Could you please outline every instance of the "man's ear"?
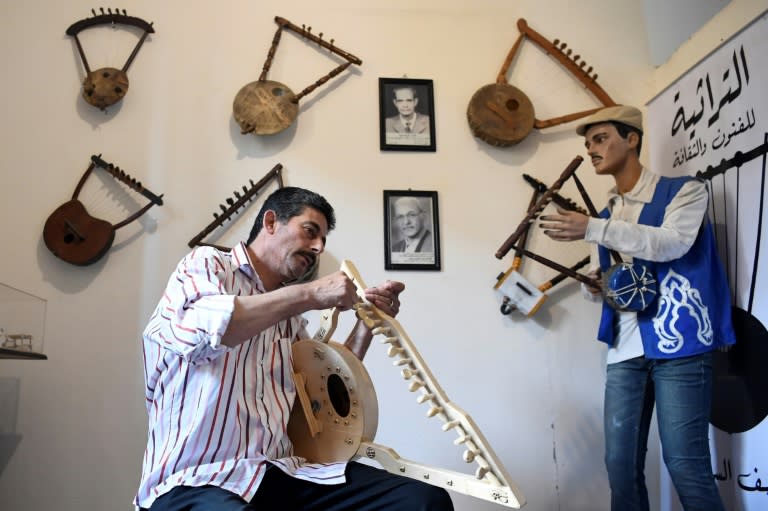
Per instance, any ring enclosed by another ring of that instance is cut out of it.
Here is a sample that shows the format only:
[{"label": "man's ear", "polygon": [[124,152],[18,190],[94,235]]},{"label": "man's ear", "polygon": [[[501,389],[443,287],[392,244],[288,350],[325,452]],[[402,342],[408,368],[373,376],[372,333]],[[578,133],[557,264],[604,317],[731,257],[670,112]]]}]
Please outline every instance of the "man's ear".
[{"label": "man's ear", "polygon": [[277,218],[276,213],[272,210],[268,210],[264,213],[262,229],[270,234],[274,234],[277,222]]},{"label": "man's ear", "polygon": [[630,131],[627,136],[627,140],[630,147],[630,148],[635,149],[638,145],[640,139],[638,133],[634,132],[635,131]]}]

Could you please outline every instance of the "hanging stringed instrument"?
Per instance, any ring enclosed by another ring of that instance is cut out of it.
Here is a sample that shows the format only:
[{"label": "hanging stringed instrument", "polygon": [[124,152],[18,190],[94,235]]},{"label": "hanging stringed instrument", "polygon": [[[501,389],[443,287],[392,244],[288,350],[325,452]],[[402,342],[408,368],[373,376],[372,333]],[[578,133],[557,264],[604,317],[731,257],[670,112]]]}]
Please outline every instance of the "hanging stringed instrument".
[{"label": "hanging stringed instrument", "polygon": [[[253,133],[257,135],[271,135],[282,131],[290,126],[298,115],[298,103],[302,98],[346,69],[352,64],[361,65],[362,61],[357,57],[335,46],[333,38],[328,42],[324,40],[322,32],[317,35],[312,33],[312,27],[297,26],[282,17],[274,17],[278,27],[276,31],[259,79],[242,87],[234,99],[233,112],[236,122],[240,125],[242,134]],[[266,79],[269,71],[284,29],[290,30],[343,58],[345,62],[341,64],[296,95],[286,84]]]},{"label": "hanging stringed instrument", "polygon": [[[158,196],[147,189],[138,181],[119,168],[101,159],[101,155],[93,155],[87,169],[78,183],[71,199],[57,208],[47,219],[43,231],[43,239],[49,250],[57,257],[72,264],[83,266],[93,264],[104,256],[111,246],[115,237],[115,231],[137,219],[154,205],[163,205],[162,195]],[[91,216],[83,204],[77,199],[87,179],[96,167],[103,169],[116,179],[147,198],[151,202],[119,223],[113,225],[107,221]]]},{"label": "hanging stringed instrument", "polygon": [[[561,272],[549,280],[537,286],[530,283],[521,272],[523,256],[532,223],[529,222],[519,239],[516,246],[512,264],[508,270],[498,275],[494,288],[502,294],[502,304],[499,311],[505,315],[509,315],[512,311],[517,310],[530,317],[536,313],[546,300],[547,296],[546,292],[567,278],[568,274]],[[523,178],[534,188],[527,211],[531,212],[536,208],[540,196],[547,191],[546,184],[527,174],[523,174]],[[577,205],[574,201],[555,192],[552,196],[552,202],[569,211],[577,211],[587,215],[586,210]],[[576,272],[588,264],[590,257],[586,257],[569,268],[572,272]]]},{"label": "hanging stringed instrument", "polygon": [[[491,145],[504,147],[516,144],[523,140],[533,128],[540,129],[552,127],[587,116],[606,106],[612,106],[616,104],[608,94],[597,84],[597,74],[592,72],[591,65],[585,70],[586,63],[578,54],[571,56],[572,50],[567,48],[567,44],[556,39],[552,43],[528,26],[526,20],[521,18],[517,23],[520,34],[510,50],[494,83],[486,85],[477,90],[470,100],[467,111],[467,117],[472,134]],[[525,39],[529,39],[558,61],[602,103],[601,107],[544,120],[540,120],[535,117],[533,104],[523,91],[508,83],[507,74],[518,50]]]},{"label": "hanging stringed instrument", "polygon": [[[537,201],[530,206],[526,215],[515,230],[505,241],[495,254],[496,258],[501,259],[513,248],[516,252],[516,258],[526,256],[590,287],[602,289],[604,299],[609,306],[620,311],[642,311],[653,303],[658,293],[657,282],[650,270],[639,262],[624,263],[616,250],[609,251],[615,263],[600,280],[591,278],[576,271],[587,264],[587,260],[582,260],[573,267],[569,268],[544,257],[524,249],[520,242],[526,238],[531,225],[549,203],[559,196],[559,191],[567,180],[573,178],[576,185],[586,205],[590,216],[600,217],[585,188],[575,172],[583,161],[583,157],[577,155],[564,170],[552,186],[545,191]],[[513,267],[497,279],[496,289],[500,289],[505,279],[516,272],[513,261]],[[506,303],[502,303],[501,313],[506,314]],[[513,299],[508,294],[508,302]]]},{"label": "hanging stringed instrument", "polygon": [[346,346],[329,340],[335,330],[339,311],[335,308],[321,312],[321,325],[313,339],[296,342],[293,347],[294,374],[298,399],[292,410],[287,431],[294,446],[294,453],[312,462],[329,463],[364,457],[376,461],[387,471],[511,508],[519,508],[526,503],[523,495],[513,482],[476,424],[463,410],[450,401],[399,322],[364,299],[365,284],[351,261],[344,261],[341,268],[353,281],[363,302],[355,306],[356,314],[374,334],[383,336],[382,342],[390,345],[388,355],[396,359],[394,364],[401,368],[402,377],[409,382],[408,391],[420,393],[416,402],[429,405],[427,417],[438,417],[443,423],[442,432],[453,431],[457,436],[453,444],[464,446],[464,462],[477,464],[474,476],[418,463],[401,458],[392,448],[373,442],[378,424],[378,405],[371,379],[361,361]]},{"label": "hanging stringed instrument", "polygon": [[265,174],[263,178],[256,183],[249,179],[251,187],[242,186],[242,193],[236,190],[233,193],[234,198],[226,198],[227,207],[220,203],[221,213],[217,212],[213,212],[214,220],[188,242],[188,246],[192,248],[196,246],[210,246],[223,251],[228,251],[232,248],[201,241],[207,236],[226,222],[239,212],[245,211],[247,207],[264,188],[274,179],[278,181],[278,188],[283,188],[282,171],[282,164],[278,163],[269,171]]},{"label": "hanging stringed instrument", "polygon": [[[82,95],[86,102],[103,110],[119,101],[126,95],[129,85],[127,71],[147,37],[150,33],[154,33],[153,25],[140,18],[128,16],[124,8],[121,13],[117,8],[114,13],[111,8],[105,12],[104,8],[100,8],[100,14],[91,8],[93,16],[74,23],[66,30],[66,34],[73,37],[86,74],[83,84],[83,90]],[[102,25],[127,25],[137,27],[144,31],[126,62],[121,69],[106,67],[91,71],[88,61],[78,36],[83,30]]]}]

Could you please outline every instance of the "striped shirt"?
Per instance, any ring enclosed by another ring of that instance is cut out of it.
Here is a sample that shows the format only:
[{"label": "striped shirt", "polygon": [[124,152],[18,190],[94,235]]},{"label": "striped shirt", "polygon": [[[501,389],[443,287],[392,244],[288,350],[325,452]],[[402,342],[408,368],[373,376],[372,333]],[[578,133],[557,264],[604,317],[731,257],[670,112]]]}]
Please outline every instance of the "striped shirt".
[{"label": "striped shirt", "polygon": [[133,504],[149,509],[155,499],[177,486],[214,485],[235,493],[250,502],[256,492],[269,462],[292,476],[322,484],[343,483],[346,463],[311,464],[293,454],[292,444],[287,435],[287,425],[296,392],[292,372],[292,342],[308,337],[305,330],[306,322],[300,315],[281,321],[236,347],[231,348],[220,344],[234,310],[234,297],[264,293],[262,282],[250,263],[245,244],[240,242],[231,252],[222,252],[210,247],[201,247],[194,250],[179,263],[143,334],[143,347],[146,405],[149,418],[147,447],[144,455],[141,482]]}]

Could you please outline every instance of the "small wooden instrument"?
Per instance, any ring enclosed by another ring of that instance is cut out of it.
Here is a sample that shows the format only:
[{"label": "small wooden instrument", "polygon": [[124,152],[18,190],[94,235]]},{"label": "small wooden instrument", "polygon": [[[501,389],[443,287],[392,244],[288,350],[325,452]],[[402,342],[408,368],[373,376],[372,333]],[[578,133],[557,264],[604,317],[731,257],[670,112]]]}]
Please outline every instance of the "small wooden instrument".
[{"label": "small wooden instrument", "polygon": [[[127,71],[148,35],[155,32],[152,24],[139,18],[127,15],[126,11],[117,9],[113,12],[111,8],[105,12],[104,8],[100,8],[100,15],[92,8],[93,17],[81,20],[73,24],[66,30],[66,34],[74,38],[86,75],[83,84],[83,98],[90,104],[103,110],[121,100],[127,94],[129,83]],[[114,26],[118,24],[128,25],[137,27],[144,31],[122,69],[107,67],[91,71],[85,53],[78,37],[79,32],[89,28],[101,25],[110,25]]]},{"label": "small wooden instrument", "polygon": [[[361,65],[362,61],[355,56],[335,46],[332,38],[329,43],[323,39],[323,33],[312,34],[312,27],[299,27],[282,17],[274,17],[278,27],[276,31],[259,79],[242,87],[234,99],[233,108],[234,118],[239,125],[243,134],[269,135],[278,133],[290,126],[298,115],[298,103],[302,98],[346,69],[352,64]],[[289,87],[279,82],[267,80],[267,75],[270,68],[284,29],[288,29],[341,57],[346,61],[297,94],[293,93]]]},{"label": "small wooden instrument", "polygon": [[[502,304],[499,311],[504,315],[509,315],[512,311],[517,310],[529,317],[536,313],[546,300],[547,296],[546,292],[570,276],[561,272],[549,280],[537,286],[533,285],[524,277],[520,271],[523,259],[521,250],[524,250],[530,230],[531,222],[528,226],[524,231],[519,240],[515,252],[512,264],[507,271],[499,274],[494,288],[502,294]],[[527,174],[523,174],[523,177],[534,189],[527,211],[532,212],[536,207],[540,196],[547,191],[546,184]],[[587,214],[586,210],[577,205],[574,201],[556,192],[551,195],[551,200],[559,206],[567,210],[576,211]],[[588,256],[569,268],[574,273],[588,264],[590,258]]]},{"label": "small wooden instrument", "polygon": [[[587,116],[606,106],[616,105],[610,97],[597,83],[597,74],[592,74],[592,66],[585,70],[586,63],[578,54],[571,57],[572,49],[567,49],[567,44],[556,39],[552,43],[527,25],[525,19],[520,18],[517,23],[520,34],[510,50],[494,83],[483,86],[470,99],[467,111],[467,118],[473,135],[494,146],[511,146],[523,140],[533,128],[541,129],[555,126]],[[595,96],[604,105],[598,108],[577,112],[546,120],[536,119],[532,102],[521,90],[509,84],[507,80],[507,74],[516,54],[522,43],[527,37],[559,62]]]},{"label": "small wooden instrument", "polygon": [[188,246],[192,248],[196,246],[210,246],[223,251],[228,251],[232,248],[201,241],[207,236],[220,227],[227,221],[232,219],[239,212],[245,211],[252,200],[274,179],[278,181],[278,188],[283,188],[282,171],[282,164],[278,163],[269,171],[256,184],[250,179],[250,187],[242,186],[242,194],[236,190],[233,192],[234,198],[226,198],[227,207],[220,203],[221,214],[217,212],[213,212],[214,220],[188,242]]},{"label": "small wooden instrument", "polygon": [[421,392],[416,402],[430,405],[427,417],[438,417],[443,421],[442,430],[456,432],[454,444],[465,446],[464,461],[478,465],[474,476],[417,463],[402,458],[391,448],[373,442],[378,422],[377,402],[370,378],[362,363],[343,345],[329,341],[336,327],[338,309],[332,309],[321,312],[321,325],[313,339],[295,342],[293,353],[298,400],[292,411],[288,429],[296,454],[314,462],[334,462],[364,456],[381,464],[387,471],[512,508],[521,508],[525,500],[475,423],[465,412],[449,400],[408,336],[396,320],[364,300],[365,285],[351,261],[344,261],[341,268],[355,283],[363,303],[354,306],[358,317],[377,335],[383,335],[383,342],[389,344],[388,356],[394,357],[404,379],[410,381],[409,392]]},{"label": "small wooden instrument", "polygon": [[[527,175],[526,180],[533,185],[536,191],[524,219],[496,252],[496,258],[501,259],[513,248],[516,252],[511,268],[498,276],[494,289],[500,290],[504,296],[500,311],[505,315],[519,307],[530,316],[541,306],[545,297],[542,293],[567,277],[571,277],[591,287],[602,289],[604,299],[609,306],[620,311],[641,311],[649,307],[654,301],[657,294],[657,282],[651,271],[640,263],[624,263],[617,251],[611,250],[610,253],[616,264],[611,266],[602,280],[593,279],[577,272],[589,263],[589,256],[569,268],[525,249],[525,245],[530,227],[542,211],[551,201],[568,210],[584,211],[577,208],[573,202],[561,196],[559,191],[568,179],[573,178],[578,189],[586,205],[589,216],[600,217],[585,188],[576,174],[576,170],[583,160],[582,156],[576,156],[550,188],[546,188],[541,196],[536,201],[536,193],[541,191],[541,185],[533,178]],[[535,289],[517,272],[523,255],[552,268],[560,272],[556,277]]]},{"label": "small wooden instrument", "polygon": [[[147,189],[139,182],[119,168],[101,159],[101,155],[93,155],[89,166],[78,183],[71,199],[56,209],[48,218],[44,226],[43,237],[45,244],[54,255],[71,264],[83,266],[93,264],[104,256],[111,246],[115,236],[115,231],[140,217],[153,205],[163,205],[162,195],[158,196]],[[86,180],[97,166],[105,170],[113,177],[149,199],[149,203],[141,209],[124,220],[114,225],[104,220],[93,217],[87,211],[85,207],[77,198]]]}]

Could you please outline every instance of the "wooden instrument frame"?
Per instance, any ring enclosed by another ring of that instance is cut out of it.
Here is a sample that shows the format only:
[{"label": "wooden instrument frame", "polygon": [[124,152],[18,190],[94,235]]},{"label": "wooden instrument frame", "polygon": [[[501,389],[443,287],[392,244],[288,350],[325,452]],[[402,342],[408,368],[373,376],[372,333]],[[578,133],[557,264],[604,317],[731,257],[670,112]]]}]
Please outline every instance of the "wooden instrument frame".
[{"label": "wooden instrument frame", "polygon": [[214,220],[205,227],[187,243],[191,249],[196,246],[210,246],[223,251],[228,251],[232,248],[201,241],[207,236],[226,222],[247,209],[250,203],[273,179],[277,180],[278,188],[283,188],[282,171],[283,165],[278,163],[270,170],[256,183],[250,180],[250,187],[242,186],[243,194],[236,190],[233,193],[234,198],[226,198],[227,207],[220,203],[221,213],[213,212]]},{"label": "wooden instrument frame", "polygon": [[[117,230],[139,218],[153,206],[163,204],[162,195],[156,195],[146,188],[137,180],[118,167],[103,160],[100,154],[91,156],[89,165],[77,184],[70,200],[59,207],[46,220],[43,232],[43,241],[53,254],[67,262],[81,266],[93,264],[106,254],[111,247]],[[85,207],[78,199],[80,193],[87,179],[96,167],[100,167],[116,179],[147,198],[149,202],[142,208],[114,225],[106,221],[90,216]],[[80,220],[80,225],[76,224],[74,220]]]},{"label": "wooden instrument frame", "polygon": [[[349,448],[340,449],[346,454],[356,445],[354,456],[364,456],[381,464],[383,468],[391,472],[508,507],[519,508],[526,503],[524,498],[476,424],[463,410],[450,401],[405,331],[396,320],[365,300],[364,290],[366,286],[353,264],[346,259],[342,264],[342,269],[354,282],[362,302],[354,306],[356,314],[374,334],[384,336],[383,343],[389,344],[388,356],[396,358],[394,365],[400,367],[403,378],[409,382],[409,392],[421,392],[416,402],[430,405],[426,417],[438,417],[443,421],[442,432],[453,430],[457,436],[453,443],[465,447],[463,458],[466,463],[476,463],[477,467],[474,476],[417,463],[402,458],[391,448],[373,442],[373,437],[348,437],[343,441]],[[291,422],[306,421],[299,429],[289,422],[289,437],[291,431],[313,432],[319,440],[327,426],[316,424],[326,416],[327,407],[315,405],[303,384],[308,379],[300,373],[296,380],[298,399],[291,416]],[[299,341],[296,345],[312,342],[331,347],[342,346],[328,341],[336,328],[339,311],[333,308],[321,312],[320,325],[312,341]],[[319,366],[322,373],[349,375],[346,371],[321,362]],[[330,428],[337,428],[339,418],[329,411]],[[290,436],[296,446],[306,444],[306,439],[300,440]],[[298,456],[308,457],[298,449],[294,449]],[[353,382],[351,388],[357,389],[361,387]],[[345,456],[334,461],[344,461],[349,458]],[[314,449],[321,450],[320,444],[316,443]],[[360,395],[359,389],[349,395]],[[331,446],[332,454],[338,451]]]},{"label": "wooden instrument frame", "polygon": [[[352,54],[341,49],[334,44],[335,40],[324,41],[322,31],[318,35],[312,34],[312,28],[305,25],[300,27],[277,15],[274,20],[278,26],[274,35],[258,80],[242,87],[236,96],[233,105],[233,112],[236,122],[240,125],[242,134],[270,135],[278,133],[290,126],[298,115],[298,104],[301,99],[346,69],[352,64],[362,65],[362,60]],[[267,76],[281,39],[282,33],[286,29],[291,31],[342,58],[342,63],[296,94],[287,86],[279,82],[268,80]]]},{"label": "wooden instrument frame", "polygon": [[[597,82],[598,73],[593,73],[591,65],[585,70],[586,63],[579,54],[572,55],[572,50],[567,48],[567,44],[557,39],[551,42],[528,25],[523,17],[516,22],[520,33],[507,55],[497,76],[495,83],[484,86],[475,93],[470,101],[467,116],[473,134],[492,145],[505,146],[516,144],[526,137],[531,129],[543,129],[552,127],[588,116],[605,107],[617,105],[613,99]],[[522,44],[526,39],[531,41],[552,57],[580,82],[603,106],[543,120],[536,118],[533,105],[528,97],[520,90],[508,83],[507,74]],[[505,122],[497,123],[496,117],[500,118]],[[486,110],[493,114],[487,116]]]},{"label": "wooden instrument frame", "polygon": [[[73,38],[86,74],[83,84],[83,97],[89,103],[103,110],[107,107],[121,100],[128,91],[128,84],[127,71],[149,34],[154,33],[153,23],[134,16],[128,16],[125,9],[115,9],[114,13],[110,7],[105,13],[104,8],[100,8],[100,15],[92,8],[93,17],[82,19],[69,26],[65,33]],[[107,67],[91,71],[86,55],[78,36],[81,31],[97,26],[106,25],[114,26],[118,24],[133,26],[143,30],[143,32],[122,68],[118,69]],[[87,90],[93,83],[104,79],[107,75],[111,75],[109,83],[117,84],[115,94],[109,99],[92,97],[93,90]]]}]

